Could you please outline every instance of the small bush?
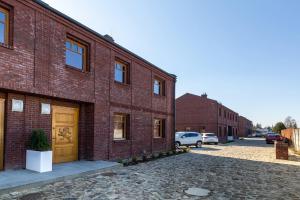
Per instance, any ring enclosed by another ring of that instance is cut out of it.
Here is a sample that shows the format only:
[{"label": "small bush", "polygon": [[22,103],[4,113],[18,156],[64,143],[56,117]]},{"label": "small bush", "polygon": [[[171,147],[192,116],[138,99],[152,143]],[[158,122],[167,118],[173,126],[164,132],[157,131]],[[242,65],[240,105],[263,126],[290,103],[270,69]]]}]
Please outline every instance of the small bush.
[{"label": "small bush", "polygon": [[46,151],[51,150],[51,149],[47,136],[44,131],[45,130],[40,129],[36,129],[32,131],[31,139],[30,140],[30,144],[29,148],[32,150],[37,151]]},{"label": "small bush", "polygon": [[184,149],[184,153],[187,153],[191,151],[192,150],[188,147]]},{"label": "small bush", "polygon": [[137,162],[137,157],[133,157],[132,160],[132,162],[136,164]]},{"label": "small bush", "polygon": [[130,164],[128,160],[124,160],[123,162],[123,166],[129,166],[129,164]]},{"label": "small bush", "polygon": [[143,163],[144,162],[148,160],[147,155],[143,155],[142,158]]}]

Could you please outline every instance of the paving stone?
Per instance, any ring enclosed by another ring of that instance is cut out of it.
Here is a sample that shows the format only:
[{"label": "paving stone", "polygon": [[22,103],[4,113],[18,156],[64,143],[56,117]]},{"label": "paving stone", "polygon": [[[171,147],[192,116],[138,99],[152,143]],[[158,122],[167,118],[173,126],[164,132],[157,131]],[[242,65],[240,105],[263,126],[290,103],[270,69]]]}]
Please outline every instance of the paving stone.
[{"label": "paving stone", "polygon": [[[224,145],[204,145],[202,149],[192,149],[190,153],[183,154],[164,158],[132,166],[116,168],[105,172],[99,172],[91,174],[65,181],[60,181],[39,187],[23,190],[9,192],[0,196],[0,199],[25,199],[34,194],[42,194],[41,199],[98,199],[102,200],[113,199],[127,200],[142,199],[188,199],[195,200],[200,198],[205,200],[212,199],[291,199],[300,199],[300,162],[292,161],[283,161],[275,159],[275,153],[273,145],[266,145],[263,140],[249,140],[245,139],[232,143]],[[203,197],[188,195],[184,192],[189,188],[203,188],[210,191],[208,196]]]}]

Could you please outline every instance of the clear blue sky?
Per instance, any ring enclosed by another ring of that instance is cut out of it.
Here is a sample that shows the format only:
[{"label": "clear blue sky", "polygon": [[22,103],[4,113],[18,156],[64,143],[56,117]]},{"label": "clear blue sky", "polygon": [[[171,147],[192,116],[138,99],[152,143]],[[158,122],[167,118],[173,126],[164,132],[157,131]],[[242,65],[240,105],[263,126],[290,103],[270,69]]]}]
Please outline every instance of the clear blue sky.
[{"label": "clear blue sky", "polygon": [[300,89],[300,4],[300,0],[181,0],[85,0],[44,0],[48,4],[102,34],[111,34],[116,42],[127,48],[165,70],[178,76],[177,89],[177,97],[187,92],[197,94],[207,93],[209,97],[217,100],[252,120],[266,125],[272,125],[290,115],[300,122]]}]

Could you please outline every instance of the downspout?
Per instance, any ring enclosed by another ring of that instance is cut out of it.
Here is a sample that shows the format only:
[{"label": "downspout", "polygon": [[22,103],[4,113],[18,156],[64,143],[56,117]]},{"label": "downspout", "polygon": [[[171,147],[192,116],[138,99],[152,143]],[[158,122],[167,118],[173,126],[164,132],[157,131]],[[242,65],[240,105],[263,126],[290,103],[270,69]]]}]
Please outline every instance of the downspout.
[{"label": "downspout", "polygon": [[218,102],[217,105],[217,113],[216,111],[217,115],[217,135],[219,135],[219,114],[220,106]]},{"label": "downspout", "polygon": [[171,140],[172,144],[172,148],[174,151],[175,147],[175,141],[176,125],[176,83],[177,79],[178,78],[174,77],[173,93],[173,98],[174,96],[173,101],[173,127],[172,142]]}]

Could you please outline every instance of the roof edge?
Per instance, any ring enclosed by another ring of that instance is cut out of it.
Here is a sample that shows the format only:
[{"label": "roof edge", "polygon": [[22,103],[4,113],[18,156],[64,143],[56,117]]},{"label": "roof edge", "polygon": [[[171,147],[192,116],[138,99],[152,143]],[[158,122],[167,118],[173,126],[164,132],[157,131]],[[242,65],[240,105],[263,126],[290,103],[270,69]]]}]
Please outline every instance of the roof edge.
[{"label": "roof edge", "polygon": [[74,19],[65,14],[58,10],[52,7],[48,4],[44,2],[41,0],[33,0],[33,2],[34,2],[46,9],[58,15],[82,28],[98,37],[116,47],[119,48],[128,53],[144,62],[158,70],[175,79],[176,81],[177,77],[177,76],[173,74],[169,73],[157,66],[152,63],[141,57],[124,47],[116,43],[109,40],[99,33],[90,28]]}]

